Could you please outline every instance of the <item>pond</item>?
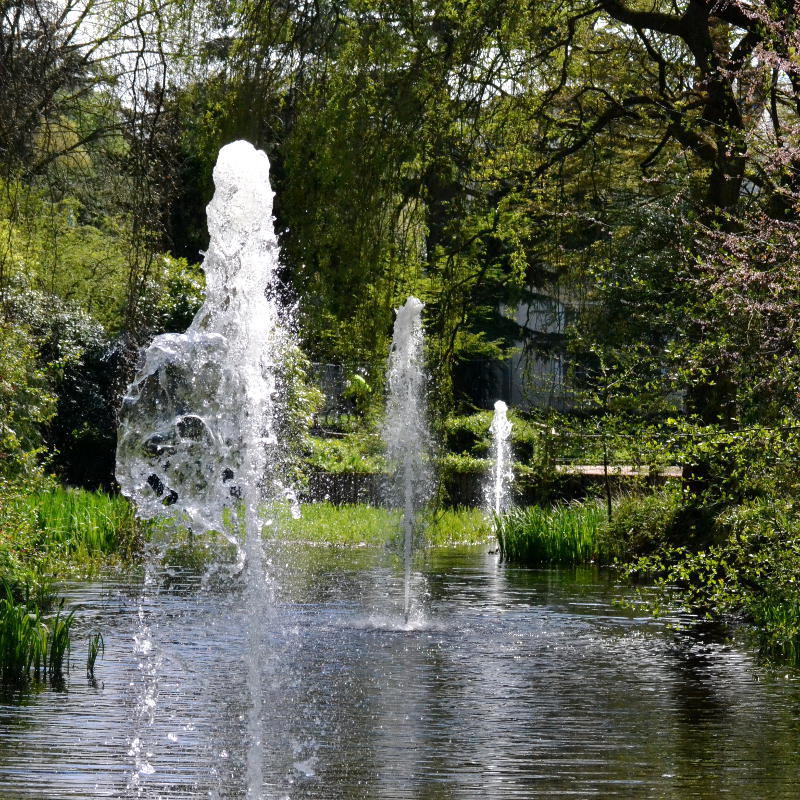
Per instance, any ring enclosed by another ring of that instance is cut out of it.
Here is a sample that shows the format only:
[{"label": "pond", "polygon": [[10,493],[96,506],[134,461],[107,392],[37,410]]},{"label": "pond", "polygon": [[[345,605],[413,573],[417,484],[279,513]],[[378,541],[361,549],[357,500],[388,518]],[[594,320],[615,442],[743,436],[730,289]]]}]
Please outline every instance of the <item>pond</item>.
[{"label": "pond", "polygon": [[[429,552],[413,577],[418,609],[407,626],[402,621],[403,574],[390,558],[373,550],[340,550],[297,546],[272,553],[273,569],[280,574],[271,613],[263,621],[267,655],[260,663],[265,741],[259,751],[267,798],[350,800],[361,798],[417,798],[428,800],[561,797],[644,798],[796,798],[800,792],[800,684],[792,677],[761,670],[748,648],[723,641],[717,631],[690,622],[682,629],[621,609],[614,601],[618,594],[607,576],[592,570],[524,570],[502,565],[484,548]],[[248,640],[240,593],[185,570],[171,569],[143,592],[142,581],[106,581],[67,587],[79,617],[72,671],[63,686],[0,699],[0,797],[5,798],[240,798],[246,796],[246,725],[248,698],[244,653]],[[81,663],[91,631],[102,630],[106,654],[97,664],[97,684],[87,681]]]}]

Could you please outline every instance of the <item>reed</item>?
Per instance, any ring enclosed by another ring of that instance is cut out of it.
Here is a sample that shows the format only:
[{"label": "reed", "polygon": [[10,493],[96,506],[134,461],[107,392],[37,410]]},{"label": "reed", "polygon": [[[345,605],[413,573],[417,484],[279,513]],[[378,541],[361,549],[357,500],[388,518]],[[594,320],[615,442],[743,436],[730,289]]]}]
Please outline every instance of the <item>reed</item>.
[{"label": "reed", "polygon": [[3,582],[0,598],[0,681],[5,684],[21,683],[32,677],[58,679],[63,673],[70,646],[70,631],[74,617],[74,612],[64,615],[60,606],[54,616],[48,616],[35,604],[32,594],[21,601],[16,598],[11,583]]},{"label": "reed", "polygon": [[86,669],[86,674],[88,679],[93,681],[96,661],[99,656],[104,656],[104,640],[100,632],[96,632],[90,637],[88,649]]},{"label": "reed", "polygon": [[598,503],[560,505],[550,508],[536,506],[514,509],[496,519],[496,533],[502,558],[507,561],[533,566],[549,565],[568,566],[603,561],[606,557],[600,535],[605,519],[604,507]]},{"label": "reed", "polygon": [[44,547],[58,551],[72,559],[89,558],[102,555],[130,555],[138,548],[135,522],[131,506],[123,497],[76,489],[57,487],[49,491],[34,493],[25,499],[30,513],[34,516]]}]

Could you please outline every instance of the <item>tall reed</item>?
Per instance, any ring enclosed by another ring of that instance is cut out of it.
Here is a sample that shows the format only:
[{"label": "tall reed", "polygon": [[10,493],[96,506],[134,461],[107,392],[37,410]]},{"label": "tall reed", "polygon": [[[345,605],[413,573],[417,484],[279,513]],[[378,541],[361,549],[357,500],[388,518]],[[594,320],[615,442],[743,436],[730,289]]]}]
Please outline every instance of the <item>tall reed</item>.
[{"label": "tall reed", "polygon": [[86,672],[88,680],[94,680],[94,673],[96,660],[99,655],[104,656],[104,640],[100,632],[95,632],[90,638],[87,656]]},{"label": "tall reed", "polygon": [[559,505],[551,508],[535,506],[513,509],[497,518],[496,531],[501,555],[504,560],[533,566],[548,565],[576,565],[605,560],[609,555],[605,550],[600,535],[605,519],[605,510],[597,503]]},{"label": "tall reed", "polygon": [[31,677],[48,677],[52,679],[60,677],[63,673],[70,645],[70,631],[74,617],[74,611],[64,615],[60,606],[54,616],[47,616],[30,595],[21,601],[15,597],[10,583],[3,582],[0,597],[0,680],[5,684],[21,683]]},{"label": "tall reed", "polygon": [[135,522],[130,504],[123,497],[76,489],[57,487],[49,491],[35,493],[26,498],[30,512],[35,517],[43,545],[60,551],[71,557],[107,555],[112,554],[129,555],[137,548]]}]

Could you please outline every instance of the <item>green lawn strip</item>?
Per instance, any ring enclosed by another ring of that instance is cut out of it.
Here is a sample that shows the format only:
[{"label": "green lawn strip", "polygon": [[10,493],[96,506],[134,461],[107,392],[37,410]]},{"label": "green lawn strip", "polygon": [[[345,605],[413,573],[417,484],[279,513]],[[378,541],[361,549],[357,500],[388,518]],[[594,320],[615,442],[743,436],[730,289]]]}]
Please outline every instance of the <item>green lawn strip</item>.
[{"label": "green lawn strip", "polygon": [[[277,537],[340,546],[381,546],[396,537],[401,524],[401,513],[395,510],[359,504],[336,505],[326,502],[303,504],[301,518],[295,520],[287,513],[282,513],[276,522]],[[432,546],[447,546],[459,544],[474,544],[492,541],[492,529],[483,512],[478,509],[459,508],[434,512],[427,511],[419,515],[416,526],[425,542]]]}]

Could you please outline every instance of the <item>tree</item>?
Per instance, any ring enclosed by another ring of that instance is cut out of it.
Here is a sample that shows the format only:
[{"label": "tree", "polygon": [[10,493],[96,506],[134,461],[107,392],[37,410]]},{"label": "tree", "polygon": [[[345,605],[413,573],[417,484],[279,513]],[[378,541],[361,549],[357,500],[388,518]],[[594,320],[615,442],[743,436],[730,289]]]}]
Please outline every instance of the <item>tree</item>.
[{"label": "tree", "polygon": [[[519,332],[499,311],[501,302],[514,302],[534,266],[527,263],[531,224],[523,198],[503,187],[512,158],[497,154],[520,146],[505,136],[503,118],[514,111],[504,100],[520,66],[519,49],[540,25],[534,4],[504,0],[481,4],[473,0],[397,3],[372,0],[348,3],[246,3],[227,30],[231,30],[217,79],[231,89],[214,126],[226,136],[250,135],[270,153],[286,278],[299,291],[307,343],[315,359],[380,361],[387,352],[394,308],[412,291],[426,300],[426,323],[443,398],[454,365],[462,358],[501,354]],[[205,99],[207,111],[221,108],[214,88]],[[202,96],[208,84],[191,90],[194,97]]]}]

